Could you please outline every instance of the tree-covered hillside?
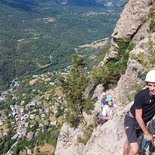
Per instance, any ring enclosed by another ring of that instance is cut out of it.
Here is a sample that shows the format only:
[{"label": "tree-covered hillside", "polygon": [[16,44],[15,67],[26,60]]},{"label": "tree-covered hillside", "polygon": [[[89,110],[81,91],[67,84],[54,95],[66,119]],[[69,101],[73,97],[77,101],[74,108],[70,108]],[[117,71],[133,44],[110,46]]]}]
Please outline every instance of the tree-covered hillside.
[{"label": "tree-covered hillside", "polygon": [[105,37],[109,37],[118,18],[119,14],[115,9],[110,12],[102,6],[96,6],[92,7],[88,6],[71,5],[60,5],[54,1],[46,0],[0,0],[0,45],[0,90],[6,89],[10,82],[13,78],[27,74],[49,71],[53,71],[59,69],[61,69],[69,65],[70,57],[74,53],[74,48],[82,44],[88,43],[94,40],[100,39]]}]

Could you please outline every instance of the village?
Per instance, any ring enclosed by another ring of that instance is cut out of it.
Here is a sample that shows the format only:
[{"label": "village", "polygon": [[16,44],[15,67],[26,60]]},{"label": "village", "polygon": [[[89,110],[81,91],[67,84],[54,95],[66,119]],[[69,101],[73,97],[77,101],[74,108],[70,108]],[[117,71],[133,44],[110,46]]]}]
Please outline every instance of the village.
[{"label": "village", "polygon": [[[47,132],[47,128],[53,127],[57,128],[63,121],[63,116],[59,113],[63,112],[64,108],[65,101],[63,101],[61,89],[60,91],[57,87],[54,94],[55,96],[52,102],[50,99],[50,93],[45,94],[40,97],[36,97],[31,100],[26,104],[24,99],[19,103],[11,104],[7,110],[5,110],[5,113],[1,111],[0,122],[0,138],[4,139],[3,138],[8,135],[9,130],[11,129],[11,141],[15,142],[11,145],[11,146],[9,150],[7,151],[7,155],[13,155],[12,147],[13,149],[17,144],[19,140],[23,138],[27,141],[31,141],[36,137],[37,137],[40,131],[43,135]],[[1,95],[1,102],[6,100],[8,93],[12,92],[12,95],[14,91],[11,87],[11,91],[6,92]],[[35,84],[40,77],[36,76],[34,77],[33,78],[33,82],[32,80],[28,81],[30,86],[35,85]],[[26,150],[27,150],[27,154],[32,154],[32,149],[31,149],[27,147]],[[48,85],[52,86],[55,84],[49,81],[51,80],[46,80],[48,81]],[[13,99],[17,100],[17,96],[13,95],[12,100]],[[46,81],[43,77],[45,78],[42,74],[42,79]],[[15,87],[18,87],[18,84],[16,83]]]}]

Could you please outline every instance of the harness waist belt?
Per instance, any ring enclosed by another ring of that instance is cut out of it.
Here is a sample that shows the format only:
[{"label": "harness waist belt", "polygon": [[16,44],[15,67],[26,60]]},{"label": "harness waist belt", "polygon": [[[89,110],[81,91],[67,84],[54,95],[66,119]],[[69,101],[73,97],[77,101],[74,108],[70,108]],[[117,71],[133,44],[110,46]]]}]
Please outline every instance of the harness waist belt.
[{"label": "harness waist belt", "polygon": [[130,111],[128,111],[127,114],[128,116],[134,118],[134,117]]}]

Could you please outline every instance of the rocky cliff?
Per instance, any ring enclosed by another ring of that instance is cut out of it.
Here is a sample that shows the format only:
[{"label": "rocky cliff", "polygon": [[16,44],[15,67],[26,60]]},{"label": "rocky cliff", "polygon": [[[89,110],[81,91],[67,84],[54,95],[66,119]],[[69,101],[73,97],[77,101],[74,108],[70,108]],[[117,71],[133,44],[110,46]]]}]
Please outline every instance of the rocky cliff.
[{"label": "rocky cliff", "polygon": [[[116,49],[118,45],[117,46],[117,42],[118,40],[123,38],[125,40],[136,38],[137,38],[138,40],[137,35],[141,37],[141,36],[145,36],[149,33],[147,31],[148,27],[146,25],[148,21],[148,15],[152,6],[152,0],[129,0],[127,4],[125,6],[123,11],[120,16],[120,18],[117,23],[113,33],[112,35],[111,46],[109,53],[106,55],[105,60],[106,61],[115,57],[116,57],[117,53]],[[140,35],[139,33],[140,31]]]},{"label": "rocky cliff", "polygon": [[[109,94],[113,96],[117,104],[123,105],[122,108],[117,111],[114,116],[114,119],[106,123],[105,125],[95,128],[91,137],[85,146],[80,144],[75,144],[75,140],[77,143],[77,132],[71,132],[74,134],[74,138],[70,138],[71,143],[74,143],[74,147],[72,147],[72,152],[68,146],[63,147],[62,144],[62,140],[63,139],[59,138],[55,154],[57,155],[61,154],[62,155],[66,155],[66,150],[69,150],[68,154],[73,155],[120,155],[122,154],[124,139],[125,141],[125,136],[123,128],[123,121],[125,113],[129,109],[130,105],[129,103],[133,100],[133,97],[137,90],[143,88],[145,84],[144,82],[144,78],[148,70],[155,67],[155,49],[154,51],[155,43],[155,36],[153,24],[154,16],[153,17],[155,1],[151,0],[129,0],[127,4],[126,4],[118,22],[112,36],[111,46],[110,50],[106,56],[104,60],[103,64],[105,64],[109,61],[117,56],[117,52],[118,40],[121,39],[125,40],[129,40],[135,44],[134,48],[130,51],[126,69],[125,74],[121,76],[116,87],[112,90],[109,90]],[[92,121],[87,119],[88,124]],[[96,106],[100,105],[96,101]],[[64,133],[63,129],[61,134]],[[83,130],[79,130],[80,132]]]},{"label": "rocky cliff", "polygon": [[128,39],[135,44],[135,46],[131,52],[130,50],[126,71],[124,75],[122,75],[115,89],[113,90],[114,94],[115,101],[119,104],[126,104],[133,99],[133,96],[137,90],[143,88],[144,84],[144,78],[146,74],[147,71],[155,66],[154,58],[155,52],[154,48],[155,44],[155,34],[151,30],[151,21],[154,20],[152,16],[149,15],[153,13],[154,13],[154,6],[155,2],[150,0],[130,0],[126,5],[119,19],[113,34],[112,35],[112,44],[109,52],[106,56],[104,62],[105,63],[109,60],[114,58],[117,54],[117,48],[118,44],[117,44],[119,39],[127,40]]}]

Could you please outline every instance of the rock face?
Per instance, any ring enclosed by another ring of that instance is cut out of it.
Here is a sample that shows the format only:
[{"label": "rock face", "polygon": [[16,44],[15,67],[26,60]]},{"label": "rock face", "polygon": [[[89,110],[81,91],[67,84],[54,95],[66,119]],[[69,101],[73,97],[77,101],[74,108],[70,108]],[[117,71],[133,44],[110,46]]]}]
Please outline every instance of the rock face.
[{"label": "rock face", "polygon": [[124,109],[119,111],[115,114],[114,119],[109,121],[102,126],[98,126],[94,131],[92,136],[85,147],[83,151],[83,155],[121,155],[122,153],[122,148],[125,140],[125,136],[123,126],[123,122],[124,116],[127,110],[129,109],[130,105]]},{"label": "rock face", "polygon": [[137,91],[143,88],[145,84],[144,80],[146,74],[150,69],[155,67],[155,63],[153,59],[154,59],[155,52],[154,48],[155,44],[155,33],[149,35],[137,44],[133,50],[130,53],[129,59],[127,64],[127,68],[125,73],[120,79],[118,82],[117,86],[114,91],[114,100],[115,100],[117,104],[128,104],[129,102],[129,101],[133,100],[133,97]]},{"label": "rock face", "polygon": [[[55,154],[56,155],[83,155],[84,144],[78,144],[77,140],[80,135],[82,136],[83,134],[83,129],[86,127],[82,126],[81,126],[77,129],[70,128],[66,123],[64,123],[61,129],[60,134],[58,138]],[[100,107],[100,102],[101,98],[100,93],[98,97],[98,99],[95,103],[95,107],[93,111],[92,112],[94,115],[99,111]],[[93,118],[95,116],[91,115],[88,115],[84,113],[85,122],[87,127],[89,123],[90,124],[94,121]],[[96,93],[99,93],[101,88],[101,86],[100,86],[96,88]]]},{"label": "rock face", "polygon": [[[121,109],[119,109],[115,112],[114,119],[108,122],[102,126],[98,126],[94,129],[92,137],[90,139],[86,145],[80,144],[76,141],[78,136],[83,134],[83,130],[85,128],[81,126],[77,129],[70,128],[66,123],[64,123],[61,129],[56,148],[55,155],[114,155],[120,155],[122,150],[122,148],[125,138],[125,136],[123,128],[123,122],[124,116],[126,112],[129,108],[130,104],[125,108]],[[98,100],[95,104],[95,108],[93,112],[93,115],[97,113],[100,107],[100,103],[101,95]],[[85,120],[88,124],[89,124],[93,122],[93,116],[84,114]],[[117,154],[116,154],[115,150],[118,150]]]},{"label": "rock face", "polygon": [[119,39],[127,40],[128,39],[136,44],[134,48],[130,53],[126,71],[124,75],[120,78],[116,87],[113,91],[113,95],[116,102],[116,103],[121,105],[124,104],[128,104],[133,98],[133,97],[138,90],[144,87],[144,79],[147,71],[155,67],[155,63],[153,61],[155,53],[154,49],[155,43],[155,39],[154,41],[155,34],[150,32],[150,27],[149,29],[150,21],[151,20],[149,16],[150,12],[155,10],[154,8],[155,2],[152,0],[129,0],[127,4],[126,4],[122,13],[120,16],[120,18],[117,23],[115,28],[113,34],[112,33],[111,47],[102,64],[104,64],[111,59],[115,58],[117,56],[117,52],[116,50],[118,46],[117,44]]},{"label": "rock face", "polygon": [[[109,52],[106,56],[104,61],[106,61],[110,59],[115,57],[117,54],[116,50],[117,44],[117,40],[123,38],[124,40],[128,39],[132,39],[141,29],[145,23],[147,21],[149,12],[152,5],[152,0],[129,0],[120,16],[120,18],[117,23],[113,33],[112,36],[111,44],[112,44]],[[147,34],[147,31],[142,31],[143,33],[146,32]],[[144,35],[145,37],[145,34]]]},{"label": "rock face", "polygon": [[81,131],[79,130],[81,129],[75,129],[71,128],[65,123],[64,123],[61,129],[57,144],[56,151],[55,150],[55,155],[77,155],[81,154],[80,151],[80,146],[77,145],[77,135],[79,135]]},{"label": "rock face", "polygon": [[[120,39],[130,39],[136,44],[132,51],[130,51],[129,57],[125,74],[121,76],[116,87],[112,90],[107,91],[112,95],[116,104],[124,105],[121,107],[123,108],[116,111],[113,120],[108,121],[107,123],[94,129],[92,136],[89,140],[85,146],[77,143],[77,138],[78,134],[82,134],[82,129],[77,129],[75,130],[63,125],[61,133],[59,137],[55,155],[91,155],[121,155],[122,153],[125,136],[124,132],[123,125],[124,116],[126,112],[130,107],[134,96],[137,91],[145,86],[144,78],[149,69],[155,68],[155,33],[151,33],[149,26],[150,24],[150,20],[148,17],[151,8],[154,8],[155,2],[152,0],[129,0],[124,9],[113,33],[112,38],[112,42],[111,47],[109,52],[106,56],[103,64],[109,60],[117,55],[116,49],[117,45],[117,41]],[[94,114],[98,110],[100,106],[99,99],[95,106]],[[88,124],[92,121],[92,116],[85,117]],[[70,138],[64,138],[66,131],[70,131]]]},{"label": "rock face", "polygon": [[136,34],[137,30],[139,30],[141,25],[143,25],[146,20],[147,20],[149,11],[150,11],[150,5],[152,4],[152,0],[129,0],[127,4],[125,6],[124,10],[121,15],[119,20],[118,21],[115,29],[112,36],[114,39],[121,38],[130,38],[134,36]]}]

